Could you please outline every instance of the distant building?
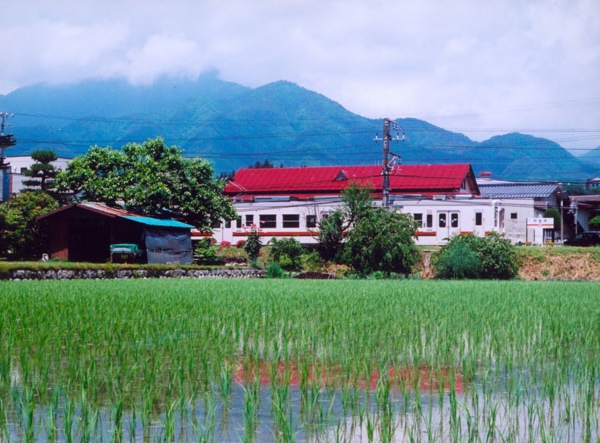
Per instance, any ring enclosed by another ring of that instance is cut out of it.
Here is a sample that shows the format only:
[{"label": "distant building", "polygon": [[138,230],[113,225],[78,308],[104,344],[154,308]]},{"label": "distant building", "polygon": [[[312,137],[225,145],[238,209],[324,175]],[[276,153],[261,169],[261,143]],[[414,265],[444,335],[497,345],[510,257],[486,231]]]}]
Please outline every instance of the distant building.
[{"label": "distant building", "polygon": [[[21,192],[26,188],[23,182],[29,178],[24,173],[36,162],[29,156],[7,156],[5,159],[5,163],[7,167],[3,172],[3,182],[7,188],[6,191],[6,196],[10,197]],[[60,157],[52,163],[57,170],[65,170],[67,166],[72,159]]]},{"label": "distant building", "polygon": [[[502,226],[501,231],[515,242],[532,242],[531,237],[527,231],[522,230],[528,219],[540,219],[548,209],[553,208],[558,210],[561,215],[561,222],[565,229],[562,234],[570,236],[570,230],[566,229],[565,219],[570,203],[568,197],[559,183],[539,182],[520,182],[514,181],[492,180],[490,175],[485,175],[477,180],[482,197],[495,200],[502,201],[502,207],[500,217]],[[547,229],[545,241],[553,240],[552,229]],[[560,233],[554,233],[554,239],[560,238]]]},{"label": "distant building", "polygon": [[586,190],[591,190],[600,189],[600,177],[595,177],[597,178],[588,179],[586,182]]}]

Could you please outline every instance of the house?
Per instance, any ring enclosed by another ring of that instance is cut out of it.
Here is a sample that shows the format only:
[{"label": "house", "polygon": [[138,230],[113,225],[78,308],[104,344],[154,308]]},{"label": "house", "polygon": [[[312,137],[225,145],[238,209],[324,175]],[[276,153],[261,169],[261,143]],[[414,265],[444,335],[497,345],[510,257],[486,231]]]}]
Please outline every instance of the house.
[{"label": "house", "polygon": [[49,257],[74,261],[97,262],[108,262],[111,258],[111,245],[120,244],[134,244],[144,251],[147,263],[172,263],[191,264],[193,257],[191,241],[191,225],[172,220],[167,220],[145,217],[98,203],[78,203],[65,206],[38,217],[39,221],[45,221],[50,234],[50,244]]},{"label": "house", "polygon": [[590,220],[597,216],[600,216],[600,194],[592,194],[588,195],[575,195],[570,197],[571,203],[569,206],[568,210],[571,215],[577,219],[577,232],[592,230],[594,230],[589,224]]},{"label": "house", "polygon": [[554,233],[553,226],[549,226],[545,229],[543,243],[552,240],[563,239],[570,235],[571,229],[567,212],[570,202],[560,183],[544,182],[525,182],[493,180],[487,175],[478,179],[478,184],[482,197],[501,201],[501,207],[499,216],[500,222],[500,230],[514,242],[521,243],[531,242],[539,243],[529,229],[523,230],[523,226],[532,225],[538,225],[538,221],[531,221],[541,219],[546,211],[551,208],[558,210],[561,215],[562,233]]}]

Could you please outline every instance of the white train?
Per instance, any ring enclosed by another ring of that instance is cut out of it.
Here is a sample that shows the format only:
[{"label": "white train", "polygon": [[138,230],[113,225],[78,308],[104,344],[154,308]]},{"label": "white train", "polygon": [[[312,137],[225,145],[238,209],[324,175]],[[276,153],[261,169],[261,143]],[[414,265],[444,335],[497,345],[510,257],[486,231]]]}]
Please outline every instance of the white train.
[{"label": "white train", "polygon": [[[534,202],[526,199],[510,200],[486,199],[463,196],[451,199],[445,197],[421,198],[392,198],[392,209],[404,213],[411,214],[420,227],[415,234],[417,245],[444,245],[452,235],[471,233],[482,237],[490,232],[502,233],[514,243],[525,243],[542,244],[552,239],[553,219],[542,219],[544,210],[535,208]],[[341,204],[339,198],[325,198],[312,201],[296,201],[283,197],[256,198],[251,202],[234,202],[239,217],[235,220],[223,221],[213,228],[211,235],[217,242],[235,244],[241,240],[245,240],[251,229],[257,228],[265,243],[274,238],[278,239],[292,237],[304,244],[317,244],[319,223]],[[196,231],[195,239],[202,235]]]}]

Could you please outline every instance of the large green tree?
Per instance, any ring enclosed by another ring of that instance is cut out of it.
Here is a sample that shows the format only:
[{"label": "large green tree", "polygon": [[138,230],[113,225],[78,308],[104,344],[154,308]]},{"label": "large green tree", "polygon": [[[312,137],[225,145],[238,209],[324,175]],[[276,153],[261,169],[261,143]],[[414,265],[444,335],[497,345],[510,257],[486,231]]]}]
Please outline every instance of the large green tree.
[{"label": "large green tree", "polygon": [[341,206],[337,209],[331,212],[328,217],[320,221],[318,235],[319,247],[319,253],[323,259],[339,263],[343,262],[343,254],[345,235],[347,231],[373,208],[372,187],[362,187],[356,183],[352,183],[342,191],[341,198]]},{"label": "large green tree", "polygon": [[394,273],[408,275],[412,272],[412,268],[418,260],[418,251],[414,242],[414,236],[417,226],[411,215],[401,213],[383,208],[373,208],[364,213],[348,234],[345,249],[346,262],[361,276],[366,276],[378,271],[388,275]]},{"label": "large green tree", "polygon": [[410,215],[375,207],[371,188],[352,184],[343,191],[341,198],[342,205],[330,214],[328,218],[322,221],[319,227],[319,242],[321,255],[324,259],[347,264],[360,276],[366,276],[375,272],[382,272],[388,275],[394,273],[409,275],[419,255],[414,242],[414,236],[417,226]]},{"label": "large green tree", "polygon": [[222,192],[225,182],[213,178],[214,171],[210,163],[198,158],[192,159],[183,157],[183,151],[174,146],[166,146],[161,138],[147,140],[142,144],[132,143],[125,145],[120,151],[107,147],[93,147],[84,155],[73,160],[64,172],[58,174],[56,182],[57,189],[62,192],[71,192],[83,199],[90,201],[102,202],[110,206],[121,207],[136,213],[159,217],[171,217],[193,225],[200,229],[208,229],[217,221],[223,219],[231,220],[235,218],[235,208]]},{"label": "large green tree", "polygon": [[40,259],[42,253],[47,252],[48,238],[40,223],[35,218],[57,208],[58,204],[49,194],[40,190],[26,190],[16,195],[14,199],[0,205],[0,256],[12,259]]}]

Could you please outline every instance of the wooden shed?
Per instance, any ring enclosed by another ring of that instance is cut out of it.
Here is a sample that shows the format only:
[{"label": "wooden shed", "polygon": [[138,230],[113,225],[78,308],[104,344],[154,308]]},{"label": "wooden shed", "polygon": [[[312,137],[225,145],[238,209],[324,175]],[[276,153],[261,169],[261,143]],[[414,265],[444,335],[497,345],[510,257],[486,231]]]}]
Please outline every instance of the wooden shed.
[{"label": "wooden shed", "polygon": [[92,262],[101,263],[111,261],[111,245],[120,244],[136,244],[144,253],[145,261],[149,263],[175,263],[188,264],[192,263],[193,255],[191,240],[191,230],[193,226],[177,221],[146,217],[123,210],[109,207],[103,204],[87,202],[67,205],[37,218],[46,221],[50,236],[50,244],[49,257],[63,259],[76,262]]}]

